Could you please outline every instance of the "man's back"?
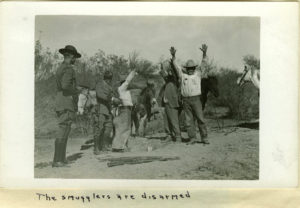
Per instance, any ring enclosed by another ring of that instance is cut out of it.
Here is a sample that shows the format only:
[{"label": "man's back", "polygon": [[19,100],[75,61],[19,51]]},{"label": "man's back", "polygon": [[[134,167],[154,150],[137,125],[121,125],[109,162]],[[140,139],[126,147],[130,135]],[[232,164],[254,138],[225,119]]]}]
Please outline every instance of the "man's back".
[{"label": "man's back", "polygon": [[99,113],[107,115],[109,115],[111,110],[111,100],[113,92],[113,91],[112,87],[108,84],[107,84],[105,80],[99,80],[96,85],[96,90],[97,100],[99,104]]},{"label": "man's back", "polygon": [[171,108],[172,107],[179,107],[179,103],[178,88],[174,82],[167,82],[164,90],[164,95],[163,99],[167,100],[167,101]]}]

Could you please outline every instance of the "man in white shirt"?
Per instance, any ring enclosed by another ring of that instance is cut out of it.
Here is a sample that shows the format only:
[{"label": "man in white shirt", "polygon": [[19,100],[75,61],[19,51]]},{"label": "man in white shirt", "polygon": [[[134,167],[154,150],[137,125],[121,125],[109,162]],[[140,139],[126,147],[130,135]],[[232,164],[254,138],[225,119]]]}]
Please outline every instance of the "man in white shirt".
[{"label": "man in white shirt", "polygon": [[[206,51],[207,53],[207,45],[203,44],[200,49],[203,53],[203,57],[200,68],[195,64],[193,60],[188,60],[184,66],[185,70],[182,69],[176,62],[176,56],[175,58],[176,51],[174,47],[171,47],[170,51],[172,56],[171,62],[174,70],[177,74],[179,78],[181,90],[182,99],[183,103],[183,107],[188,135],[190,138],[190,144],[197,143],[195,142],[200,142],[205,144],[209,144],[207,137],[207,130],[206,126],[204,122],[204,118],[202,110],[202,106],[200,98],[201,92],[201,67],[202,69],[206,66],[207,62]],[[198,126],[200,133],[201,137],[201,141],[197,141],[196,133],[194,125],[195,124],[194,120],[197,120]]]},{"label": "man in white shirt", "polygon": [[119,99],[121,100],[121,104],[118,108],[118,114],[116,118],[115,116],[114,123],[115,129],[116,131],[114,139],[112,143],[112,151],[117,152],[124,152],[125,148],[127,147],[127,143],[131,133],[131,112],[133,105],[131,94],[129,89],[129,85],[132,80],[137,73],[134,69],[129,74],[126,79],[122,81],[120,86],[118,87]]}]

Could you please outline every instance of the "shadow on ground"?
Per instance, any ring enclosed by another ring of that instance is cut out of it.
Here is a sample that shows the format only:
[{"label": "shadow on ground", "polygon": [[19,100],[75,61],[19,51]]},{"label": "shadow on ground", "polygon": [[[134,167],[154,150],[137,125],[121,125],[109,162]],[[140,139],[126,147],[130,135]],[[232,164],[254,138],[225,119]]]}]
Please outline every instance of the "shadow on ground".
[{"label": "shadow on ground", "polygon": [[259,122],[246,122],[244,123],[238,124],[237,127],[247,128],[252,129],[259,130]]},{"label": "shadow on ground", "polygon": [[[80,158],[81,158],[83,153],[77,153],[73,154],[67,157],[67,161],[72,163],[73,162],[74,162]],[[39,169],[44,168],[50,166],[52,166],[52,162],[39,162],[41,163],[36,163],[34,167],[35,168],[41,168]]]}]

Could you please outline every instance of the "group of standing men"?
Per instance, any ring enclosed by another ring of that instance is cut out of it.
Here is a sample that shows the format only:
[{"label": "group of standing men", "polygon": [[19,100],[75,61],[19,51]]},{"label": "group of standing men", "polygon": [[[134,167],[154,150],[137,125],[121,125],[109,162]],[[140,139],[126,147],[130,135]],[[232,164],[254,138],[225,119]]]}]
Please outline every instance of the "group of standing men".
[{"label": "group of standing men", "polygon": [[[164,62],[161,66],[161,74],[165,80],[165,84],[161,91],[162,98],[161,103],[165,110],[165,117],[164,115],[166,133],[168,134],[167,141],[181,141],[181,136],[178,117],[180,109],[183,108],[185,119],[185,123],[190,139],[190,143],[198,142],[194,125],[196,120],[198,124],[201,137],[201,142],[208,144],[206,127],[204,121],[200,98],[201,92],[201,68],[205,67],[207,46],[203,44],[201,49],[203,56],[200,69],[192,60],[188,60],[182,69],[176,62],[176,51],[174,47],[171,47],[170,52],[172,57],[170,61]],[[124,152],[127,147],[127,143],[131,133],[131,113],[133,105],[130,89],[141,88],[145,87],[130,82],[137,73],[135,67],[129,74],[126,79],[122,80],[117,90],[113,90],[112,83],[113,75],[111,71],[105,71],[102,80],[97,83],[95,88],[97,99],[93,121],[94,121],[94,154],[98,155],[102,151],[107,151]],[[57,88],[56,105],[55,109],[58,117],[59,129],[58,135],[55,141],[55,152],[52,167],[62,167],[67,166],[68,162],[66,158],[66,149],[68,137],[71,129],[71,125],[76,116],[77,108],[78,96],[81,92],[82,86],[77,85],[74,67],[75,60],[81,57],[74,46],[68,45],[58,51],[64,56],[64,60],[58,69],[56,75]],[[113,118],[112,112],[112,105],[118,106],[118,116]],[[111,135],[115,128],[115,135],[112,141]]]},{"label": "group of standing men", "polygon": [[[97,100],[97,105],[93,107],[94,154],[98,155],[102,151],[124,152],[127,147],[127,143],[131,133],[131,112],[133,104],[130,92],[130,89],[143,88],[146,86],[131,83],[132,80],[137,73],[135,67],[124,80],[122,80],[116,91],[112,86],[113,75],[111,71],[104,71],[103,80],[97,82],[95,88]],[[58,134],[55,143],[55,149],[52,167],[65,167],[68,163],[66,156],[66,149],[68,137],[71,129],[71,125],[75,118],[77,110],[78,95],[89,86],[77,83],[74,68],[74,64],[76,59],[81,57],[74,46],[68,45],[58,51],[64,56],[63,62],[59,67],[56,74],[57,92],[55,110],[58,118],[59,128]],[[118,106],[118,116],[113,119],[112,110],[112,106]],[[111,134],[115,128],[115,135],[113,141],[111,135]]]}]

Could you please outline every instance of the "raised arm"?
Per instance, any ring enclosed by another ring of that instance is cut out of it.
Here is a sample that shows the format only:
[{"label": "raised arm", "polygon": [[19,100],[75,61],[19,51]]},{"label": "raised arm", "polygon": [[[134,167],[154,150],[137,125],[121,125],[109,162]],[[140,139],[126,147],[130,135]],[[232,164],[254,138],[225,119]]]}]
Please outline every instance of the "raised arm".
[{"label": "raised arm", "polygon": [[183,73],[181,68],[176,61],[176,55],[175,57],[176,51],[177,50],[173,47],[170,48],[171,57],[172,55],[171,62],[171,66],[172,66],[171,68],[176,75],[176,76],[180,78],[182,77],[182,73]]},{"label": "raised arm", "polygon": [[168,61],[164,61],[163,63],[160,63],[160,72],[159,72],[162,77],[166,83],[168,75],[168,74],[164,66],[165,62],[167,62],[169,64],[171,63]]},{"label": "raised arm", "polygon": [[134,70],[130,72],[125,81],[119,88],[119,89],[126,90],[127,90],[130,83],[136,74],[136,71]]},{"label": "raised arm", "polygon": [[208,66],[208,62],[207,51],[208,46],[206,44],[202,44],[202,46],[203,47],[199,48],[202,52],[202,59],[201,63],[200,68],[198,68],[203,74],[206,70]]}]

